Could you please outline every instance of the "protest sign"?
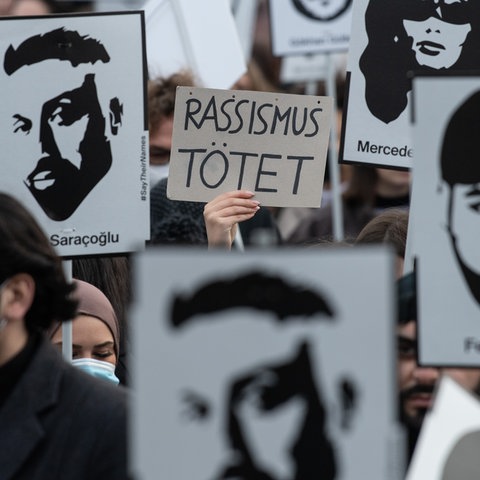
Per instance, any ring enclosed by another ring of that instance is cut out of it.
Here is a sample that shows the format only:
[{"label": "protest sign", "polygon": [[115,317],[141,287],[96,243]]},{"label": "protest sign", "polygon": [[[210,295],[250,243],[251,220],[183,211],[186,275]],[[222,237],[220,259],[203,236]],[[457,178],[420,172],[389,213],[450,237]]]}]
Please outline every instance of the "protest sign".
[{"label": "protest sign", "polygon": [[477,112],[480,107],[480,77],[475,75],[469,76],[446,75],[442,76],[421,76],[413,78],[413,96],[415,116],[413,127],[413,138],[416,154],[413,175],[411,214],[411,226],[414,233],[412,251],[417,268],[420,300],[418,316],[419,336],[419,361],[424,364],[439,366],[480,366],[480,340],[479,329],[480,307],[480,257],[478,246],[477,222],[480,174],[477,160],[480,150],[480,123]]},{"label": "protest sign", "polygon": [[214,88],[230,88],[246,71],[245,60],[239,36],[228,0],[148,0],[144,7],[145,13],[147,48],[149,77],[168,76],[181,70],[191,69],[200,86]]},{"label": "protest sign", "polygon": [[351,25],[352,0],[336,0],[328,2],[314,2],[307,0],[270,0],[270,18],[273,54],[278,56],[346,51],[349,45]]},{"label": "protest sign", "polygon": [[134,472],[142,479],[171,478],[178,480],[225,478],[261,478],[292,480],[302,478],[322,478],[345,480],[397,478],[392,466],[402,449],[391,441],[396,431],[396,413],[393,320],[393,253],[382,248],[359,247],[309,251],[250,251],[241,255],[192,249],[150,249],[137,257],[135,279],[136,302],[132,314],[134,333],[133,373],[135,396],[133,407],[132,439]]},{"label": "protest sign", "polygon": [[266,206],[298,206],[319,207],[320,203],[332,114],[332,98],[316,96],[179,87],[177,91],[167,196],[172,199],[208,202],[220,193],[240,189],[247,189],[255,193],[255,198]]},{"label": "protest sign", "polygon": [[37,17],[10,17],[0,19],[0,49],[3,67],[0,73],[0,85],[4,94],[0,108],[0,119],[3,160],[0,165],[0,188],[21,200],[36,217],[49,236],[52,244],[63,257],[131,251],[142,247],[149,234],[148,143],[145,101],[146,71],[143,11],[110,14],[84,14]]},{"label": "protest sign", "polygon": [[[413,151],[409,120],[411,105],[411,81],[408,75],[412,72],[457,72],[480,68],[480,38],[477,32],[480,15],[480,2],[458,2],[442,3],[417,1],[409,2],[399,2],[395,0],[359,0],[354,2],[351,39],[347,70],[346,99],[340,161],[347,163],[364,163],[379,166],[406,168],[412,167]],[[452,18],[452,9],[456,12]]]}]

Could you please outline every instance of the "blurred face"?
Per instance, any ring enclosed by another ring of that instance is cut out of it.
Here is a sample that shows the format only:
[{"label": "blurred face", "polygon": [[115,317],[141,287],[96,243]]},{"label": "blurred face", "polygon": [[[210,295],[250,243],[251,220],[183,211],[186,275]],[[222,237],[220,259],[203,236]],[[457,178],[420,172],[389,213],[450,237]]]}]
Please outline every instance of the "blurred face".
[{"label": "blurred face", "polygon": [[376,169],[377,175],[377,183],[376,190],[379,195],[386,197],[402,196],[408,194],[410,190],[411,174],[409,171],[403,171],[390,169],[378,168]]},{"label": "blurred face", "polygon": [[170,160],[170,155],[172,146],[173,124],[173,115],[169,116],[163,116],[160,121],[158,128],[155,130],[150,130],[149,138],[150,160],[150,165],[167,165]]},{"label": "blurred face", "polygon": [[15,16],[42,15],[45,15],[51,13],[50,7],[42,0],[17,0],[11,4],[12,6],[9,12],[10,15]]},{"label": "blurred face", "polygon": [[[112,333],[106,324],[97,318],[85,315],[79,315],[72,322],[72,359],[84,358],[93,359],[108,362],[115,365],[117,360],[114,348],[114,339]],[[61,349],[62,345],[62,330],[60,327],[52,338],[52,343],[56,345]]]},{"label": "blurred face", "polygon": [[[433,16],[421,21],[413,20],[403,20],[403,25],[407,34],[412,40],[412,47],[418,64],[435,69],[447,69],[454,65],[458,60],[461,54],[463,46],[471,29],[470,23],[450,23],[439,18]],[[451,0],[445,3],[454,3],[461,4],[460,0]]]},{"label": "blurred face", "polygon": [[405,423],[416,427],[420,427],[427,411],[432,406],[434,386],[442,374],[446,374],[455,380],[462,386],[471,391],[476,390],[480,383],[480,369],[460,368],[449,368],[443,369],[419,367],[416,360],[416,343],[417,333],[415,320],[397,327],[397,351],[398,355],[397,366],[398,385],[399,389],[401,414]]}]

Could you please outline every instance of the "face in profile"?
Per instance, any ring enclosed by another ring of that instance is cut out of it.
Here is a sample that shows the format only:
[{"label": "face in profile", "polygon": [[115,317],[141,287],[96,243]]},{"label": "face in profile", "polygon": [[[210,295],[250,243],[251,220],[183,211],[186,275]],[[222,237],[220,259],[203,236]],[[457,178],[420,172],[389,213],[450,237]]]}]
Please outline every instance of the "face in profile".
[{"label": "face in profile", "polygon": [[471,29],[470,23],[449,23],[441,18],[433,17],[426,18],[428,19],[418,21],[405,19],[403,23],[407,36],[411,38],[412,42],[412,50],[414,51],[416,60],[419,65],[429,67],[435,69],[447,69],[453,66],[457,62],[461,55],[463,46]]},{"label": "face in profile", "polygon": [[[169,379],[170,385],[164,385],[167,407],[171,410],[165,414],[170,418],[168,447],[173,459],[180,451],[186,462],[173,466],[177,471],[171,471],[172,478],[206,480],[221,479],[258,480],[335,479],[335,462],[333,448],[326,431],[326,414],[312,371],[312,359],[308,342],[286,337],[271,345],[271,335],[279,335],[277,329],[269,324],[269,314],[242,310],[241,315],[232,319],[220,318],[223,313],[209,314],[213,321],[202,321],[203,325],[187,326],[175,334],[175,342],[171,347],[171,353],[178,357],[178,363],[188,351],[191,359],[194,348],[194,368],[177,368],[175,378]],[[238,338],[264,339],[270,346],[267,350],[264,341],[251,341],[247,347],[239,345]]]},{"label": "face in profile", "polygon": [[[25,89],[32,78],[44,79],[36,99],[19,104],[10,113],[9,121],[14,149],[21,163],[23,182],[47,216],[54,220],[59,221],[69,218],[92,190],[108,172],[112,163],[112,155],[106,127],[108,123],[100,105],[95,74],[89,64],[95,62],[82,51],[83,42],[93,42],[92,38],[86,40],[76,32],[58,30],[28,39],[15,50],[10,46],[6,53],[4,67],[13,85],[23,85]],[[30,58],[28,53],[36,48],[41,49],[44,41],[56,42],[71,42],[73,53],[80,56],[68,62],[59,53],[53,52],[52,58],[48,57],[48,48],[44,58]],[[116,98],[110,102],[110,125],[120,124],[121,106]],[[110,61],[102,46],[96,41],[95,46],[104,56],[101,61]],[[74,66],[77,62],[88,64]],[[112,128],[110,133],[117,133]]]},{"label": "face in profile", "polygon": [[303,14],[312,19],[326,21],[332,20],[341,15],[351,5],[351,0],[293,0],[294,7]]}]

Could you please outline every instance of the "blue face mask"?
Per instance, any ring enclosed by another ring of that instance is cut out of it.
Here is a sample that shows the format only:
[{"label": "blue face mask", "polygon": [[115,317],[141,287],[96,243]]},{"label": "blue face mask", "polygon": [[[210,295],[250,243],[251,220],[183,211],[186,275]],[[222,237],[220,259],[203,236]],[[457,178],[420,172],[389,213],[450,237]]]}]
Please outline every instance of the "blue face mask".
[{"label": "blue face mask", "polygon": [[115,367],[112,363],[89,358],[81,358],[72,360],[72,365],[95,377],[103,379],[111,382],[117,385],[119,384],[119,379],[115,375]]}]

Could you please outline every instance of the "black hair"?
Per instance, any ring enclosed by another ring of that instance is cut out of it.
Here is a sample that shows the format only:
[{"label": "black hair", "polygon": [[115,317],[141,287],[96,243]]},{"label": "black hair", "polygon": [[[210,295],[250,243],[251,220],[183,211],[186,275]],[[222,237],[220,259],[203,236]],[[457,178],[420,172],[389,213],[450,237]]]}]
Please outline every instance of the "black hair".
[{"label": "black hair", "polygon": [[71,319],[75,316],[76,302],[69,296],[74,287],[65,278],[60,257],[56,254],[47,237],[34,218],[19,201],[5,193],[0,193],[0,259],[0,281],[3,282],[16,274],[23,273],[31,275],[35,282],[35,294],[33,302],[25,317],[26,328],[30,331],[43,330],[47,328],[55,321],[61,321]]}]

